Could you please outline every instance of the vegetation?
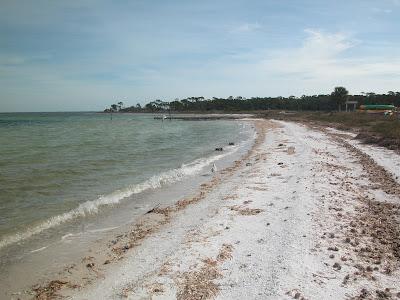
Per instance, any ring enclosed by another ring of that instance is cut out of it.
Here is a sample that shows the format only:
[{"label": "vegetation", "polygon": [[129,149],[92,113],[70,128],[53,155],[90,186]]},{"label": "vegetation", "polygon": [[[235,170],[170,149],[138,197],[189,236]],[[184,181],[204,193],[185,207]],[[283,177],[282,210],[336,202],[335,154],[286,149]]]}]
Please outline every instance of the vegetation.
[{"label": "vegetation", "polygon": [[110,107],[110,108],[105,109],[104,112],[117,112],[121,111],[121,112],[123,111],[124,103],[121,101],[116,104],[112,104]]},{"label": "vegetation", "polygon": [[318,95],[295,97],[254,97],[247,99],[243,97],[235,97],[206,99],[202,97],[191,97],[179,100],[179,99],[169,102],[158,100],[150,102],[143,107],[139,104],[124,108],[123,103],[112,104],[105,112],[153,112],[164,113],[173,112],[178,113],[237,112],[252,112],[263,118],[283,119],[304,122],[312,122],[327,126],[332,126],[346,130],[358,130],[360,138],[367,142],[374,143],[393,149],[400,149],[400,120],[398,115],[388,116],[363,113],[354,113],[350,114],[339,112],[346,101],[357,101],[358,105],[379,104],[389,104],[400,107],[400,92],[389,92],[385,94],[365,93],[361,95],[349,95],[345,87],[336,87],[332,93],[327,95]]},{"label": "vegetation", "polygon": [[397,115],[389,116],[365,113],[361,112],[357,113],[333,112],[306,112],[284,113],[277,111],[271,111],[267,112],[260,112],[257,116],[270,119],[277,119],[308,123],[312,123],[324,126],[324,127],[328,126],[343,130],[352,130],[358,132],[358,138],[368,143],[377,144],[392,149],[400,150],[400,120]]},{"label": "vegetation", "polygon": [[361,95],[348,95],[348,91],[343,87],[336,87],[332,93],[327,95],[325,94],[297,97],[293,96],[287,97],[259,97],[245,98],[240,96],[236,97],[230,96],[226,98],[222,98],[214,97],[210,99],[206,99],[203,97],[191,97],[183,99],[176,99],[172,101],[155,100],[148,103],[143,107],[139,104],[124,108],[122,102],[110,106],[105,112],[193,112],[216,112],[220,111],[227,112],[257,111],[266,110],[314,111],[320,111],[322,112],[340,110],[343,104],[346,100],[358,102],[358,106],[365,104],[392,104],[396,106],[400,106],[400,92],[389,92],[385,94],[365,93]]},{"label": "vegetation", "polygon": [[337,106],[339,111],[341,111],[341,108],[343,104],[347,101],[348,97],[348,92],[346,88],[342,87],[335,87],[334,91],[331,94],[331,101],[335,103],[336,103]]}]

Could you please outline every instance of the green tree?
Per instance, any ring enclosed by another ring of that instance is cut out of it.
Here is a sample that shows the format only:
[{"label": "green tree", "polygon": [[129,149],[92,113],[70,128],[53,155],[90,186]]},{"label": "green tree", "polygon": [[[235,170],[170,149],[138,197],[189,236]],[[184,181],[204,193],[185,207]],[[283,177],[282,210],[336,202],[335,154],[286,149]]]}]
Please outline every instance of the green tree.
[{"label": "green tree", "polygon": [[342,87],[335,87],[334,91],[331,93],[330,97],[333,102],[337,105],[339,111],[341,111],[341,107],[346,101],[348,97],[348,92],[346,88]]}]

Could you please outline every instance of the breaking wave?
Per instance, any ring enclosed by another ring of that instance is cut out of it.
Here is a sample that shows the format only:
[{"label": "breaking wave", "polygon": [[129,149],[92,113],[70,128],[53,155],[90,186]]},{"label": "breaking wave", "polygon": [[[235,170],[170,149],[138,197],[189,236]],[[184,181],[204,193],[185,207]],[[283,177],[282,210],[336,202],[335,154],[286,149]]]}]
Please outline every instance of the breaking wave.
[{"label": "breaking wave", "polygon": [[178,182],[190,176],[193,176],[200,173],[205,167],[218,160],[237,151],[240,146],[232,146],[227,152],[207,158],[201,158],[187,164],[183,164],[180,168],[169,170],[153,176],[144,182],[130,186],[122,190],[116,191],[108,195],[101,196],[97,199],[81,203],[77,208],[59,215],[52,217],[45,221],[20,233],[7,236],[0,241],[0,249],[11,244],[19,242],[29,238],[44,231],[72,220],[90,215],[97,214],[102,207],[117,205],[122,200],[135,194],[138,194],[147,190],[160,188],[160,187]]}]

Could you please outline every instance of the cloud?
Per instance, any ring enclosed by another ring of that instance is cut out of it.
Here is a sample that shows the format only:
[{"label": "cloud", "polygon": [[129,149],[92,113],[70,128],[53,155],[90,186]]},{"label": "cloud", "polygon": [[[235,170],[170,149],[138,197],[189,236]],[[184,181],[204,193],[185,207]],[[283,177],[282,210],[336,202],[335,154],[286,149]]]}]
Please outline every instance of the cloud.
[{"label": "cloud", "polygon": [[302,46],[298,48],[284,50],[274,54],[270,58],[266,59],[262,62],[265,68],[276,73],[281,73],[289,75],[297,75],[306,77],[310,79],[354,79],[358,76],[367,76],[371,77],[386,76],[399,76],[400,59],[388,57],[362,57],[347,55],[347,51],[360,45],[360,41],[353,39],[350,35],[341,33],[325,33],[321,31],[308,29],[304,31],[309,35],[305,39]]},{"label": "cloud", "polygon": [[393,12],[393,10],[391,9],[386,9],[375,7],[374,6],[371,10],[376,13],[380,13],[389,14]]},{"label": "cloud", "polygon": [[[240,95],[244,96],[295,95],[328,92],[337,84],[343,84],[352,92],[372,90],[376,92],[398,89],[400,64],[397,52],[399,41],[396,34],[396,20],[381,12],[373,12],[372,6],[397,10],[400,0],[386,0],[369,6],[360,0],[348,4],[348,10],[335,10],[335,6],[311,1],[301,2],[285,1],[277,5],[269,1],[259,1],[251,7],[242,1],[232,3],[225,0],[217,3],[207,0],[194,3],[175,1],[150,5],[145,1],[124,2],[116,5],[108,1],[83,0],[76,3],[41,0],[32,4],[22,0],[6,0],[0,12],[0,23],[4,28],[0,34],[5,46],[0,51],[0,110],[6,110],[94,109],[108,105],[112,99],[127,97],[132,104],[158,98],[169,99],[193,95],[218,96]],[[309,26],[325,30],[313,29],[300,30]]]},{"label": "cloud", "polygon": [[301,49],[300,50],[301,54],[306,56],[312,53],[313,56],[319,58],[323,57],[326,58],[338,55],[342,52],[353,47],[357,44],[357,40],[352,40],[347,34],[339,33],[330,34],[317,30],[309,29],[304,30],[308,36],[305,40]]},{"label": "cloud", "polygon": [[[383,92],[396,89],[400,84],[400,59],[395,56],[386,55],[372,56],[361,54],[364,43],[347,32],[328,32],[306,28],[302,42],[292,47],[275,49],[265,48],[238,54],[234,56],[227,56],[222,60],[216,60],[197,69],[195,74],[198,85],[207,87],[208,96],[240,95],[248,97],[266,95],[285,96],[294,95],[328,93],[337,85],[342,85],[348,88],[351,93],[359,93],[364,91]],[[188,79],[193,75],[190,70],[176,77]],[[187,87],[194,87],[187,81]],[[197,93],[201,93],[200,87]]]},{"label": "cloud", "polygon": [[262,28],[262,26],[258,23],[243,23],[233,28],[230,32],[236,34],[240,34],[253,32],[258,30]]}]

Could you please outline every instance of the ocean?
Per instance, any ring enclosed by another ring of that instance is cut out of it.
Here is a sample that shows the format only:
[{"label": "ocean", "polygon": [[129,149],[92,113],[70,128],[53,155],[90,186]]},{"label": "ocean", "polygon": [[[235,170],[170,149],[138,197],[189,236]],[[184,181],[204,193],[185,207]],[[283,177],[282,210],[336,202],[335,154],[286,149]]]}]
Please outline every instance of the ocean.
[{"label": "ocean", "polygon": [[[254,133],[250,123],[243,121],[221,120],[213,121],[155,120],[152,114],[114,114],[112,120],[109,114],[84,112],[80,113],[0,113],[0,250],[2,270],[26,256],[85,229],[99,230],[103,228],[114,228],[131,221],[131,215],[127,216],[128,209],[137,208],[144,210],[155,201],[163,205],[159,190],[185,183],[188,189],[194,188],[201,178],[209,176],[212,163],[219,165],[227,164],[247,149],[251,143]],[[186,189],[181,189],[173,195],[178,197]],[[215,151],[215,147],[224,147],[224,152]],[[228,146],[228,142],[234,142],[235,146]]]}]

